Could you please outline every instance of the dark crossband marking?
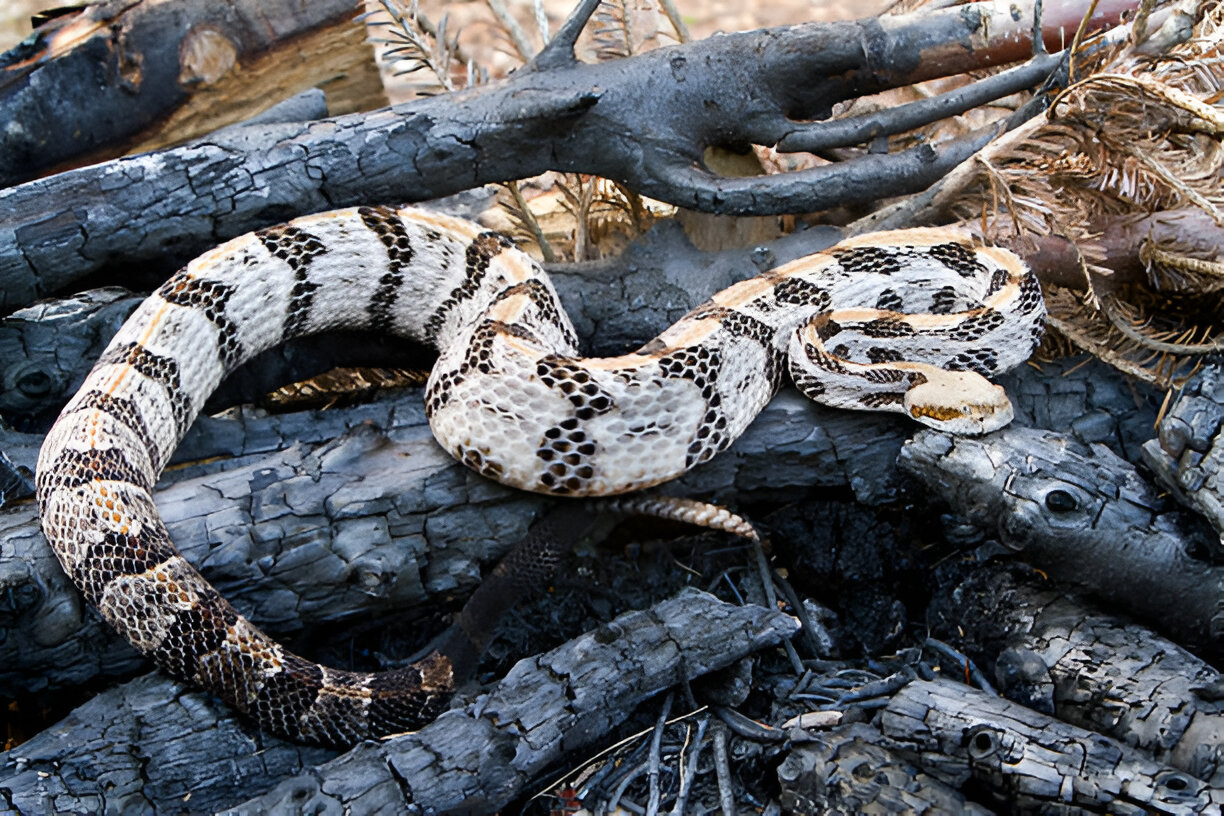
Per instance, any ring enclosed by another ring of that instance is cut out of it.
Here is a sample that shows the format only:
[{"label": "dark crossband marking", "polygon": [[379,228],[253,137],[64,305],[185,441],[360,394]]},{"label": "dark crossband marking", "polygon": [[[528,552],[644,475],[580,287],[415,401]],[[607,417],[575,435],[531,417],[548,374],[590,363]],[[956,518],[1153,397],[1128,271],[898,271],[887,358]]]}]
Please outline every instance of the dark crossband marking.
[{"label": "dark crossband marking", "polygon": [[612,410],[616,406],[612,396],[594,380],[585,368],[577,361],[572,358],[558,355],[548,355],[541,358],[536,365],[536,374],[545,385],[562,393],[574,407],[573,416],[584,421]]},{"label": "dark crossband marking", "polygon": [[297,227],[286,225],[260,231],[256,234],[269,252],[286,263],[293,270],[294,284],[291,291],[284,328],[285,338],[300,337],[310,316],[315,292],[320,288],[320,284],[309,279],[309,268],[314,259],[327,251],[325,244],[315,236]]},{"label": "dark crossband marking", "polygon": [[857,330],[866,336],[874,338],[899,338],[910,337],[916,334],[914,327],[904,320],[897,318],[879,318],[863,322],[857,326]]},{"label": "dark crossband marking", "polygon": [[377,331],[387,331],[393,324],[391,312],[401,290],[405,274],[415,255],[411,237],[396,211],[388,207],[363,207],[358,209],[358,213],[365,226],[378,237],[386,252],[389,267],[380,277],[367,309],[370,316],[370,329]]},{"label": "dark crossband marking", "polygon": [[857,247],[849,249],[835,250],[830,253],[837,261],[843,270],[852,274],[870,274],[893,275],[902,271],[903,265],[897,249],[874,247]]},{"label": "dark crossband marking", "polygon": [[730,445],[732,440],[727,432],[727,418],[722,408],[722,399],[716,387],[718,374],[722,366],[722,358],[718,350],[704,345],[697,345],[669,353],[658,360],[659,371],[665,378],[689,380],[697,387],[707,408],[692,436],[686,452],[686,468],[706,461]]},{"label": "dark crossband marking", "polygon": [[974,351],[959,353],[944,363],[942,367],[952,371],[965,370],[974,371],[985,376],[992,376],[998,371],[998,356],[994,351],[987,349],[979,349]]},{"label": "dark crossband marking", "polygon": [[541,280],[531,278],[504,289],[495,299],[494,304],[516,296],[527,296],[533,305],[541,321],[545,324],[563,329],[563,340],[571,346],[577,346],[579,340],[568,327],[567,322],[557,309],[555,298]]},{"label": "dark crossband marking", "polygon": [[[98,410],[120,424],[128,428],[147,454],[149,462],[158,463],[160,453],[149,432],[148,426],[134,401],[126,398],[116,397],[98,390],[89,390],[70,413],[79,413],[94,410]],[[181,392],[170,392],[176,397],[181,397]]]},{"label": "dark crossband marking", "polygon": [[782,372],[785,366],[785,352],[777,348],[774,344],[776,332],[772,327],[760,320],[744,313],[728,309],[722,317],[722,329],[732,336],[748,338],[760,346],[766,352],[765,374],[771,388],[776,388],[780,383]]},{"label": "dark crossband marking", "polygon": [[218,330],[218,348],[223,367],[228,372],[238,365],[243,355],[237,328],[225,313],[226,305],[234,294],[235,287],[215,281],[196,278],[184,271],[180,271],[166,282],[157,292],[168,303],[193,309],[204,315]]},{"label": "dark crossband marking", "polygon": [[813,364],[822,369],[835,373],[844,375],[850,373],[848,369],[843,365],[841,361],[826,352],[823,348],[811,343],[804,343],[804,353]]},{"label": "dark crossband marking", "polygon": [[950,314],[957,309],[960,298],[955,288],[949,285],[940,288],[933,294],[930,310],[931,314]]},{"label": "dark crossband marking", "polygon": [[823,311],[831,304],[831,296],[826,289],[816,284],[798,277],[791,277],[782,280],[774,286],[773,293],[776,300],[780,303],[813,307],[813,311]]},{"label": "dark crossband marking", "polygon": [[185,432],[192,419],[194,411],[189,395],[181,386],[179,365],[176,360],[169,357],[155,354],[137,343],[132,342],[119,345],[109,349],[100,358],[99,365],[128,365],[144,377],[162,386],[169,401],[179,435]]},{"label": "dark crossband marking", "polygon": [[868,360],[872,363],[877,363],[898,362],[904,360],[905,356],[903,352],[898,349],[886,347],[869,347],[866,353]]},{"label": "dark crossband marking", "polygon": [[904,305],[904,300],[894,289],[886,289],[881,291],[874,305],[875,309],[883,311],[896,311],[901,309]]},{"label": "dark crossband marking", "polygon": [[281,728],[283,733],[297,732],[306,713],[311,708],[323,683],[322,667],[291,654],[284,654],[281,658],[281,671],[266,675],[252,705],[252,711],[258,719],[272,729]]},{"label": "dark crossband marking", "polygon": [[472,298],[479,289],[484,278],[491,260],[513,244],[510,239],[498,233],[486,232],[476,237],[467,248],[466,253],[465,274],[462,283],[451,291],[425,323],[424,334],[427,341],[432,343],[452,310],[461,303]]},{"label": "dark crossband marking", "polygon": [[1000,268],[995,270],[991,277],[991,280],[986,293],[987,298],[1002,290],[1010,283],[1012,276],[1008,270]]},{"label": "dark crossband marking", "polygon": [[985,272],[985,267],[977,260],[976,255],[972,248],[961,243],[950,242],[931,246],[927,251],[931,256],[946,266],[964,277],[974,277]]},{"label": "dark crossband marking", "polygon": [[168,542],[154,541],[137,534],[107,531],[101,540],[89,545],[83,558],[79,561],[72,577],[85,594],[88,600],[96,605],[101,602],[106,587],[118,577],[138,575],[152,569],[177,554]]},{"label": "dark crossband marking", "polygon": [[[377,733],[397,733],[419,727],[419,723],[436,717],[445,707],[447,700],[445,696],[431,693],[425,690],[424,685],[431,680],[427,675],[445,670],[449,680],[449,661],[435,654],[421,661],[419,670],[416,666],[406,667],[397,671],[380,673],[371,677],[368,686],[370,700],[368,716],[371,729]],[[443,678],[438,677],[429,683],[434,689]]]},{"label": "dark crossband marking", "polygon": [[860,403],[866,408],[877,409],[889,405],[901,404],[904,399],[904,395],[900,393],[886,392],[873,392],[864,395],[859,398]]},{"label": "dark crossband marking", "polygon": [[120,449],[112,447],[81,450],[64,447],[47,473],[39,479],[40,494],[57,489],[72,489],[100,481],[128,482],[147,491],[151,490],[152,480],[143,470],[132,465]]},{"label": "dark crossband marking", "polygon": [[579,493],[585,484],[595,476],[595,470],[590,458],[595,454],[597,447],[582,427],[578,418],[570,417],[547,429],[539,442],[536,454],[541,461],[547,463],[547,467],[539,477],[540,484],[549,492],[560,495],[570,495]]},{"label": "dark crossband marking", "polygon": [[[1015,311],[1020,314],[1031,314],[1043,306],[1044,302],[1037,277],[1033,273],[1028,273],[1020,280],[1020,290]],[[1044,323],[1040,322],[1036,325],[1039,330],[1044,330]]]},{"label": "dark crossband marking", "polygon": [[[197,584],[191,587],[201,599],[188,608],[178,610],[168,628],[165,640],[152,654],[153,659],[164,669],[183,677],[200,678],[200,682],[206,682],[209,658],[219,652],[225,643],[228,629],[238,620],[237,614],[210,587],[206,589]],[[229,700],[241,710],[248,710],[247,700]],[[167,594],[172,591],[177,591],[177,587],[162,587],[160,591]],[[232,681],[224,687],[233,687]]]},{"label": "dark crossband marking", "polygon": [[994,309],[983,309],[980,311],[966,316],[947,330],[946,334],[951,339],[966,342],[978,340],[1001,327],[1006,321],[1006,317]]}]

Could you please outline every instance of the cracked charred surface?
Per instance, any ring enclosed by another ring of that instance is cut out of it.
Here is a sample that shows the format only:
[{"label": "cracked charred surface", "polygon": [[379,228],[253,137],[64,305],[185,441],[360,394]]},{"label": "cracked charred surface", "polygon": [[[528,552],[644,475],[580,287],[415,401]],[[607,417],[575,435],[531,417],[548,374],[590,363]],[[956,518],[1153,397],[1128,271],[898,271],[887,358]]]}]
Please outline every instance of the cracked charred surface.
[{"label": "cracked charred surface", "polygon": [[[11,311],[109,264],[156,264],[166,273],[211,244],[301,214],[348,205],[423,201],[489,182],[528,177],[550,169],[593,174],[620,181],[644,195],[699,210],[729,214],[805,212],[924,189],[986,142],[994,131],[934,148],[926,144],[891,156],[869,156],[821,169],[749,178],[723,178],[703,168],[703,151],[709,145],[773,144],[848,98],[1027,56],[1029,19],[1011,4],[982,3],[929,13],[847,23],[814,23],[727,35],[660,49],[615,62],[590,65],[560,58],[556,48],[534,68],[523,68],[504,82],[371,112],[310,122],[231,129],[196,144],[95,165],[11,188],[0,197],[0,313]],[[1047,37],[1056,49],[1061,14],[1073,25],[1087,5],[1067,3],[1045,13]],[[1115,18],[1122,2],[1101,3],[1095,25]]]},{"label": "cracked charred surface", "polygon": [[920,432],[903,447],[898,464],[969,521],[991,532],[1027,561],[1056,579],[1083,586],[1107,604],[1116,604],[1187,644],[1219,654],[1224,636],[1224,567],[1210,562],[1211,538],[1197,520],[1165,504],[1130,464],[1102,445],[1086,446],[1059,434],[1014,426],[976,440],[954,439],[938,432]]},{"label": "cracked charred surface", "polygon": [[[74,812],[149,805],[166,811],[212,812],[220,807],[244,815],[341,806],[354,812],[398,811],[413,804],[436,811],[492,812],[518,794],[521,786],[556,762],[564,752],[582,746],[626,718],[641,701],[678,682],[700,676],[792,635],[798,624],[788,616],[756,606],[733,606],[694,589],[646,610],[630,612],[545,654],[523,660],[491,690],[445,713],[421,731],[380,742],[367,742],[327,763],[336,751],[300,747],[267,735],[254,735],[233,713],[201,693],[190,692],[163,677],[151,675],[102,695],[64,726],[97,748],[69,762],[51,760],[61,749],[52,730],[1,756],[0,786],[20,812],[37,812],[47,801]],[[232,803],[235,784],[255,795],[279,778],[285,780],[267,793],[242,804]],[[238,764],[224,758],[237,744],[247,746],[236,754]],[[200,779],[201,767],[225,779]],[[192,790],[201,792],[184,804],[183,793]],[[156,784],[145,784],[145,764]],[[110,739],[124,750],[106,750]]]},{"label": "cracked charred surface", "polygon": [[898,753],[925,767],[938,766],[941,777],[959,787],[971,778],[990,787],[995,802],[1015,812],[1045,812],[1064,809],[1130,814],[1153,813],[1218,813],[1224,802],[1224,791],[1182,772],[1172,771],[1125,744],[1052,718],[1015,703],[949,680],[911,682],[891,699],[878,720],[883,733],[898,745]]},{"label": "cracked charred surface", "polygon": [[1008,698],[1081,727],[1092,729],[1152,755],[1156,759],[1216,786],[1224,786],[1224,701],[1215,690],[1221,683],[1221,672],[1191,653],[1142,626],[1100,613],[1019,565],[974,565],[961,582],[947,582],[933,604],[930,620],[938,636],[962,643],[981,663],[994,666],[1001,693]]},{"label": "cracked charred surface", "polygon": [[[1205,365],[1180,392],[1160,421],[1157,439],[1147,441],[1143,447],[1143,459],[1182,502],[1202,513],[1211,523],[1224,541],[1224,372],[1218,359],[1212,363]],[[1214,549],[1217,558],[1224,560],[1224,543]]]}]

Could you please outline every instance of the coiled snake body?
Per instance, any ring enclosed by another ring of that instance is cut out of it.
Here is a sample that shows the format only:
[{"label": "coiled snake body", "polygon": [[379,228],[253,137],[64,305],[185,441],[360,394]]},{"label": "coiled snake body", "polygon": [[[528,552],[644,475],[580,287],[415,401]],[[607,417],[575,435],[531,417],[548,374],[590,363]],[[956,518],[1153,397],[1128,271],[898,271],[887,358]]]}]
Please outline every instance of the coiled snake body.
[{"label": "coiled snake body", "polygon": [[1006,423],[1012,415],[1002,389],[982,379],[1024,361],[1040,335],[1044,307],[1034,277],[1007,251],[978,247],[948,230],[916,230],[868,235],[737,284],[718,294],[637,351],[617,358],[583,359],[554,289],[540,268],[505,238],[468,222],[407,208],[364,207],[311,216],[230,241],[191,262],[142,304],[119,331],[47,437],[39,458],[37,484],[44,531],[67,573],[110,624],[169,673],[207,688],[273,731],[293,738],[337,744],[416,728],[437,714],[452,690],[451,663],[437,652],[404,669],[373,674],[332,670],[290,654],[239,615],[176,551],[156,510],[151,491],[159,473],[204,402],[226,374],[248,358],[286,339],[342,327],[399,333],[436,347],[440,353],[426,389],[427,412],[437,440],[468,467],[509,485],[564,496],[603,495],[639,489],[672,478],[729,446],[773,395],[788,367],[797,385],[812,397],[837,406],[903,411],[922,421],[962,432],[982,432]]}]

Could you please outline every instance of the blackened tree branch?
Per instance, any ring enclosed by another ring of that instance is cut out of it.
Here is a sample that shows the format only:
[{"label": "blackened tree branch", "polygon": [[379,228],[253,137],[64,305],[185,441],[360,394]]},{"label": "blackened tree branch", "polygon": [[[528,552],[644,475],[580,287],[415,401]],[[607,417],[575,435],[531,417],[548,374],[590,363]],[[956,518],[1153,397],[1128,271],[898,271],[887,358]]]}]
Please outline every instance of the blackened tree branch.
[{"label": "blackened tree branch", "polygon": [[[1025,9],[1001,2],[976,4],[919,15],[831,24],[810,24],[735,34],[664,48],[621,61],[589,65],[551,56],[565,50],[562,37],[535,70],[523,70],[503,82],[366,114],[229,132],[204,143],[114,161],[21,185],[0,194],[0,313],[56,291],[87,272],[120,262],[171,268],[217,241],[300,214],[350,204],[426,200],[489,182],[531,176],[550,169],[596,174],[619,181],[644,194],[687,207],[728,214],[807,211],[921,190],[995,134],[987,132],[937,148],[925,145],[893,156],[869,155],[825,169],[754,179],[729,179],[710,172],[701,162],[707,146],[772,145],[796,130],[812,130],[805,120],[826,118],[836,103],[861,95],[1021,59],[1032,50]],[[1045,17],[1047,41],[1056,39],[1059,26],[1076,22],[1088,4],[1081,0]],[[1096,24],[1111,22],[1134,2],[1101,2]]]}]

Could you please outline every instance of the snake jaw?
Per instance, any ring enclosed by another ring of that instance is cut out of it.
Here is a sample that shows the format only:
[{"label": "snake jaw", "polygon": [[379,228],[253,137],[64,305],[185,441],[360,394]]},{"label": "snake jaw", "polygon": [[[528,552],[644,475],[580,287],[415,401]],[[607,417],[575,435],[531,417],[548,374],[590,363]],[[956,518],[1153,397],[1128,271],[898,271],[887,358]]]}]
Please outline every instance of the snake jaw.
[{"label": "snake jaw", "polygon": [[927,375],[927,379],[907,390],[903,398],[904,411],[913,419],[929,427],[963,436],[977,436],[992,432],[1008,425],[1014,417],[1013,407],[1003,387],[992,383],[974,372],[963,371],[953,372],[938,371]]}]

